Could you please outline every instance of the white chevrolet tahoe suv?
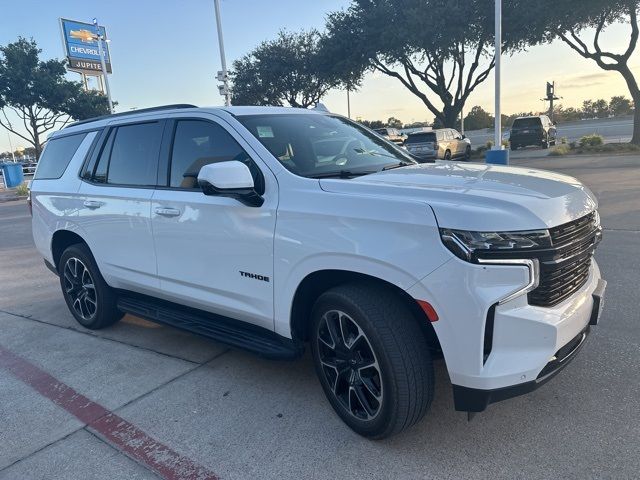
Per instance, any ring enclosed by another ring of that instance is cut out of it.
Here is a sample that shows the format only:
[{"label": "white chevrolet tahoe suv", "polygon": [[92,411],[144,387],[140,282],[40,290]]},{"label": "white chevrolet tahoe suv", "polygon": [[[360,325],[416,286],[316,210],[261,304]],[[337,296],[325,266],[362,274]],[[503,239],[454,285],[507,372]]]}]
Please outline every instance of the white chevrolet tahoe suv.
[{"label": "white chevrolet tahoe suv", "polygon": [[65,300],[76,321],[90,329],[106,328],[127,313],[190,331],[271,358],[297,358],[309,343],[319,380],[332,407],[353,430],[367,437],[384,438],[417,422],[429,408],[434,392],[433,359],[443,358],[452,383],[455,409],[471,413],[483,411],[489,404],[536,389],[572,360],[598,319],[605,285],[592,255],[602,236],[596,200],[590,191],[573,177],[538,170],[452,162],[416,163],[407,152],[347,118],[319,111],[273,107],[198,108],[187,105],[173,105],[114,115],[73,124],[50,136],[30,188],[34,239],[49,268],[58,275]]}]

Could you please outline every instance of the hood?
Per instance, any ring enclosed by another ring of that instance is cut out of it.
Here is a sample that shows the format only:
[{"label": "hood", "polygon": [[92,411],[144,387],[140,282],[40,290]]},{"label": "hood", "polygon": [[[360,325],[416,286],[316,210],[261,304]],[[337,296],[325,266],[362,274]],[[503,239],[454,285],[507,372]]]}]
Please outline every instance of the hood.
[{"label": "hood", "polygon": [[402,196],[410,200],[427,202],[433,209],[440,227],[481,231],[507,231],[549,228],[571,221],[587,214],[597,207],[597,202],[591,191],[575,178],[566,175],[536,169],[467,163],[447,162],[437,162],[433,164],[414,165],[380,172],[348,180],[324,179],[319,182],[323,190],[339,193],[397,197]]}]

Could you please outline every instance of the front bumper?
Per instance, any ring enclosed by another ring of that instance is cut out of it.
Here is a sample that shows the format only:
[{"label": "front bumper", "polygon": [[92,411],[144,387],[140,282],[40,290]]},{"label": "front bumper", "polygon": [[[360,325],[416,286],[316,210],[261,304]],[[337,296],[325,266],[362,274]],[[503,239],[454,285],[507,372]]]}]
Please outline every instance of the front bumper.
[{"label": "front bumper", "polygon": [[569,357],[565,361],[553,363],[553,359],[582,334],[588,334],[587,328],[594,323],[601,308],[604,285],[597,263],[593,259],[587,282],[576,292],[553,308],[528,305],[526,293],[502,303],[499,301],[529,282],[528,268],[524,266],[503,266],[470,264],[454,258],[445,264],[408,290],[412,297],[430,302],[440,319],[432,324],[440,343],[456,398],[456,408],[468,411],[481,411],[490,403],[531,391],[544,383],[568,363]]},{"label": "front bumper", "polygon": [[550,380],[572,361],[583,346],[593,325],[597,325],[602,308],[604,291],[606,287],[606,281],[600,279],[596,288],[592,294],[593,304],[588,325],[570,341],[556,352],[534,380],[506,387],[488,390],[466,387],[459,385],[452,384],[455,409],[459,411],[476,412],[484,411],[490,403],[494,403],[528,393],[538,388]]}]

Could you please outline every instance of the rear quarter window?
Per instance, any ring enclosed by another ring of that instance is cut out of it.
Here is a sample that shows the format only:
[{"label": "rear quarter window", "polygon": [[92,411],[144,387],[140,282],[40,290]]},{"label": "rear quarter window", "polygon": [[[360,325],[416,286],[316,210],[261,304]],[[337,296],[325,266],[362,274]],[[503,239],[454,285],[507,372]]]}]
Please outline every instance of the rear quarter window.
[{"label": "rear quarter window", "polygon": [[427,133],[417,133],[409,135],[406,141],[409,144],[414,143],[418,143],[433,142],[436,140],[436,136],[434,132],[429,132]]},{"label": "rear quarter window", "polygon": [[87,134],[87,132],[77,134],[49,140],[39,160],[34,179],[59,179],[64,173],[74,155]]}]

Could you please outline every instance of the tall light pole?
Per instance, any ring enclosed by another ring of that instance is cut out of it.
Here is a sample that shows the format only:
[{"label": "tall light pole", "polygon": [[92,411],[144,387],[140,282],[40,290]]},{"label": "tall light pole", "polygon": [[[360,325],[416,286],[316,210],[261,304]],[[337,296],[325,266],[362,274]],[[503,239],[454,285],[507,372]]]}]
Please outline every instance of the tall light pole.
[{"label": "tall light pole", "polygon": [[9,131],[7,131],[8,140],[9,140],[10,149],[12,157],[13,162],[16,162],[15,157],[15,155],[12,143],[11,138]]},{"label": "tall light pole", "polygon": [[494,127],[495,131],[494,136],[494,143],[493,148],[486,153],[486,163],[508,164],[509,155],[508,150],[504,150],[502,146],[501,115],[501,102],[500,98],[501,76],[501,54],[502,34],[501,30],[502,10],[502,0],[495,0],[495,37],[494,39],[495,43],[494,47],[495,51],[495,92]]},{"label": "tall light pole", "polygon": [[219,87],[220,93],[225,97],[225,106],[230,106],[230,94],[228,82],[228,75],[225,55],[220,11],[219,0],[214,0],[217,30],[222,70],[217,78],[223,82],[223,86]]},{"label": "tall light pole", "polygon": [[493,149],[498,150],[502,149],[501,126],[501,101],[500,97],[501,77],[501,22],[501,14],[502,0],[495,0],[495,83],[495,115],[494,124],[495,132]]},{"label": "tall light pole", "polygon": [[109,110],[112,115],[114,113],[113,106],[109,84],[107,76],[107,71],[106,67],[104,51],[102,46],[103,38],[98,22],[97,18],[93,18],[93,24],[96,30],[96,37],[98,45],[99,54],[101,62],[101,70],[105,88],[109,106]]}]

